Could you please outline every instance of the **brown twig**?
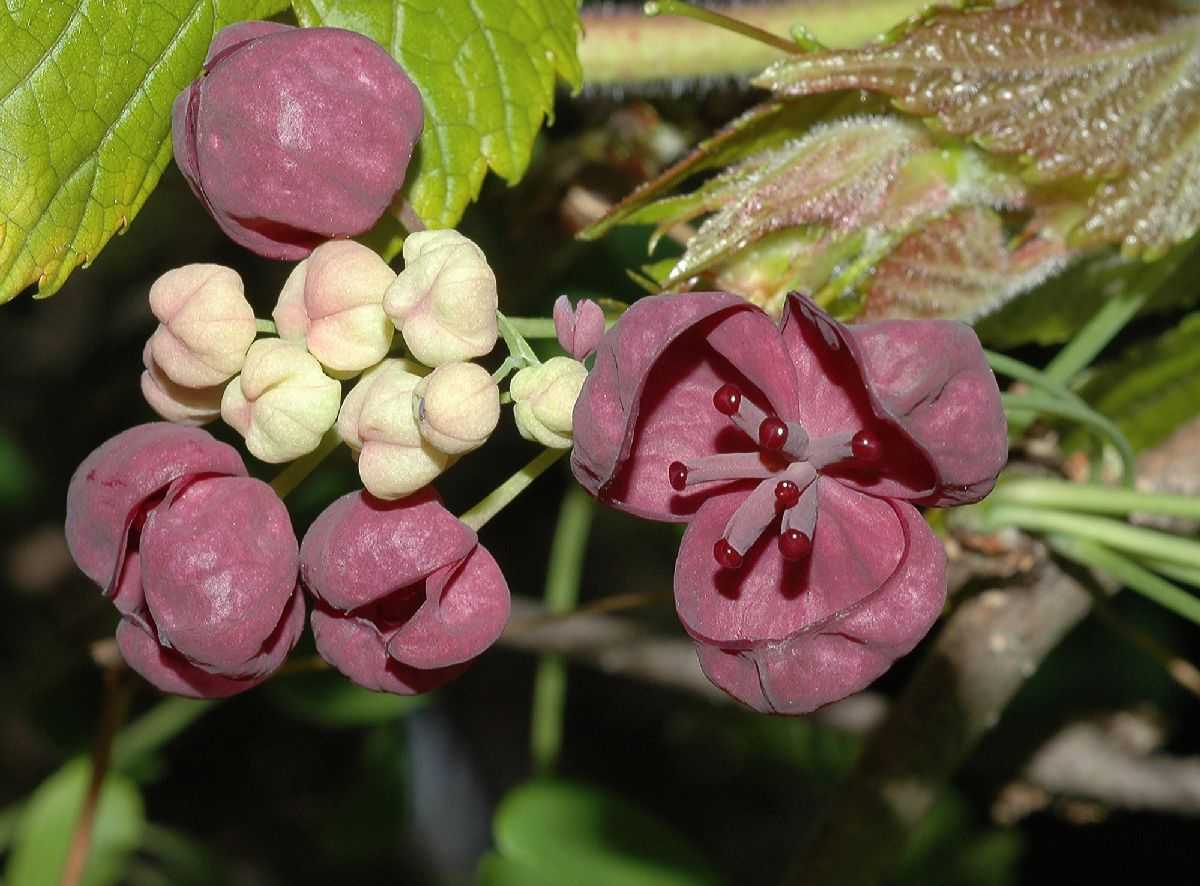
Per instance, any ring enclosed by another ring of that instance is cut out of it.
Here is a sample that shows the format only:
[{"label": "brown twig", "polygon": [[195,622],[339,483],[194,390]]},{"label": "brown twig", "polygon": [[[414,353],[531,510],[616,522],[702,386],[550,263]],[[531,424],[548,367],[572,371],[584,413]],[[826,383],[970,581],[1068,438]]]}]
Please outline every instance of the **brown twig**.
[{"label": "brown twig", "polygon": [[91,775],[83,803],[73,829],[59,886],[78,886],[83,880],[89,853],[97,808],[109,766],[114,738],[125,719],[132,691],[123,662],[115,662],[107,665],[103,672],[104,694],[102,713],[91,761]]}]

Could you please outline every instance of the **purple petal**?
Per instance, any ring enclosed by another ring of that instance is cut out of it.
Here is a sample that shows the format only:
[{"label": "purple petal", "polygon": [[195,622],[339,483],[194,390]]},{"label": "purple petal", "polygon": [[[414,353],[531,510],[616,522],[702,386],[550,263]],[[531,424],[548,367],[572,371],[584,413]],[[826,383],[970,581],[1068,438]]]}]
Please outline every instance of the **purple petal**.
[{"label": "purple petal", "polygon": [[679,496],[667,481],[669,463],[723,451],[747,450],[753,448],[713,406],[712,396],[723,383],[734,382],[763,409],[794,419],[798,396],[792,368],[772,323],[765,314],[737,296],[724,293],[691,293],[644,298],[633,305],[603,339],[574,411],[572,467],[578,481],[593,494],[617,508],[652,519],[686,521],[705,496]]},{"label": "purple petal", "polygon": [[69,550],[78,567],[111,596],[111,586],[118,577],[116,568],[123,559],[132,524],[146,502],[163,493],[175,479],[200,472],[244,477],[247,471],[238,452],[202,430],[161,422],[138,425],[113,437],[89,454],[75,471],[68,490],[65,532]]},{"label": "purple petal", "polygon": [[339,612],[318,601],[312,612],[311,621],[317,650],[321,657],[353,682],[367,689],[405,695],[419,694],[436,688],[461,674],[469,666],[469,662],[442,668],[423,670],[404,665],[387,655],[386,638],[372,622],[356,616]]},{"label": "purple petal", "polygon": [[205,61],[205,67],[212,67],[218,60],[218,56],[228,55],[228,51],[259,37],[278,32],[294,30],[291,26],[271,21],[244,21],[227,26],[217,33],[210,45]]},{"label": "purple petal", "polygon": [[508,619],[510,608],[509,589],[498,565],[485,548],[477,545],[464,562],[445,567],[426,579],[426,601],[389,640],[386,650],[391,657],[406,665],[426,670],[458,664],[471,660],[491,646],[500,635]]},{"label": "purple petal", "polygon": [[191,698],[224,698],[250,689],[262,682],[266,675],[249,679],[233,679],[207,673],[189,662],[180,655],[159,645],[156,639],[146,628],[124,618],[117,627],[116,638],[121,655],[128,666],[161,691]]},{"label": "purple petal", "polygon": [[[904,431],[926,457],[936,474],[932,489],[917,494],[923,504],[945,506],[974,502],[988,495],[1007,459],[1007,426],[997,384],[974,331],[963,323],[941,320],[889,321],[850,326],[847,332],[859,356],[877,414],[888,418]],[[896,495],[901,491],[869,487],[873,494]]]},{"label": "purple petal", "polygon": [[335,609],[349,611],[374,603],[394,592],[420,582],[440,568],[462,561],[477,543],[476,534],[444,508],[432,487],[395,501],[382,501],[363,491],[348,494],[331,503],[312,524],[301,545],[300,566],[302,580],[309,591]]},{"label": "purple petal", "polygon": [[285,505],[268,484],[253,478],[214,477],[176,483],[162,503],[149,514],[142,534],[141,559],[145,597],[162,642],[207,670],[236,678],[253,674],[265,667],[264,648],[278,627],[285,608],[294,599],[298,573],[298,547]]},{"label": "purple petal", "polygon": [[904,533],[890,503],[847,488],[835,480],[821,476],[818,483],[818,516],[809,557],[797,563],[783,559],[772,526],[748,553],[740,570],[722,570],[713,557],[713,548],[733,512],[746,498],[737,492],[713,497],[702,507],[684,535],[676,565],[675,588],[677,610],[684,627],[697,640],[727,648],[748,648],[760,643],[785,640],[859,604],[883,584],[896,569],[904,552]]}]

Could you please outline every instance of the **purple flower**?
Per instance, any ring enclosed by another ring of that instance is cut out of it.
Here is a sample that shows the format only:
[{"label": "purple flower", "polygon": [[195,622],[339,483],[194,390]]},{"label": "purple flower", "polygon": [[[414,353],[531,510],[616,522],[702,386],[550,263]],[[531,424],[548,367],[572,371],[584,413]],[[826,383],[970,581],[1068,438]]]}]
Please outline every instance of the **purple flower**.
[{"label": "purple flower", "polygon": [[435,492],[428,488],[396,501],[383,501],[363,492],[351,493],[333,502],[312,524],[301,545],[301,579],[317,601],[311,617],[318,653],[356,684],[374,690],[409,695],[431,690],[458,675],[500,636],[511,608],[508,588],[500,569],[488,551],[477,542],[476,533],[443,508]]},{"label": "purple flower", "polygon": [[844,327],[799,295],[790,296],[778,329],[765,313],[734,295],[717,292],[650,297],[635,303],[603,340],[574,412],[573,471],[587,490],[613,506],[645,518],[688,523],[677,561],[674,584],[678,615],[695,643],[703,670],[714,683],[752,708],[779,713],[805,713],[862,689],[916,645],[937,618],[945,601],[944,550],[914,505],[947,506],[979,500],[990,491],[1007,455],[1006,426],[997,386],[971,329],[948,321],[890,321]]},{"label": "purple flower", "polygon": [[332,28],[299,29],[271,22],[247,22],[222,29],[211,45],[203,73],[176,98],[173,111],[173,142],[176,161],[192,188],[224,231],[236,242],[268,258],[301,260],[322,240],[355,235],[369,229],[385,211],[404,180],[410,157],[423,125],[421,98],[413,82],[381,46],[358,33]]},{"label": "purple flower", "polygon": [[74,561],[111,599],[123,618],[117,632],[118,646],[129,665],[162,690],[197,697],[218,697],[241,691],[259,683],[282,663],[303,630],[304,608],[298,585],[298,547],[285,506],[267,484],[247,476],[238,452],[201,430],[154,422],[129,429],[101,445],[87,457],[74,474],[68,491],[66,537]]}]

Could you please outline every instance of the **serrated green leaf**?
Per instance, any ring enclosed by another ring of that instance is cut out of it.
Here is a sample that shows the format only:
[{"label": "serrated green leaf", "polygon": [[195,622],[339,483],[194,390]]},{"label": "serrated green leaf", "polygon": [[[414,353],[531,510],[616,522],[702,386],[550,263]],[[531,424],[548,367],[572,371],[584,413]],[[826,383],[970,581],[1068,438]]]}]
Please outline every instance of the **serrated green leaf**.
[{"label": "serrated green leaf", "polygon": [[939,219],[908,237],[873,270],[860,319],[941,317],[969,321],[991,311],[1061,270],[1071,257],[1063,240],[1035,236],[1011,248],[999,213],[983,206],[971,206]]},{"label": "serrated green leaf", "polygon": [[214,32],[233,21],[267,16],[286,6],[278,0],[159,0],[155,3],[101,0],[84,3],[10,3],[0,7],[0,175],[0,304],[36,282],[40,298],[55,293],[76,267],[90,263],[114,234],[125,229],[146,201],[170,156],[170,111],[175,95],[197,75]]},{"label": "serrated green leaf", "polygon": [[[1174,329],[1149,343],[1136,346],[1126,351],[1117,361],[1101,367],[1089,378],[1081,393],[1097,410],[1113,420],[1129,439],[1135,450],[1146,449],[1163,441],[1179,426],[1200,414],[1200,311],[1189,315]],[[1082,441],[1067,440],[1068,447]]]},{"label": "serrated green leaf", "polygon": [[1184,14],[1164,4],[1126,0],[1026,0],[1009,8],[940,13],[916,24],[890,42],[856,50],[810,54],[777,62],[754,82],[781,95],[798,96],[847,89],[865,89],[889,95],[903,111],[933,118],[942,130],[973,138],[988,151],[1021,156],[1030,180],[1044,183],[1071,180],[1096,183],[1074,237],[1078,245],[1120,244],[1127,252],[1156,256],[1192,235],[1200,224],[1200,188],[1193,173],[1200,159],[1200,14]]},{"label": "serrated green leaf", "polygon": [[425,128],[408,175],[406,190],[417,214],[431,227],[455,226],[468,205],[478,194],[488,167],[511,184],[519,180],[529,163],[534,139],[545,117],[552,113],[556,74],[578,89],[583,78],[576,47],[579,33],[578,0],[292,0],[297,17],[304,26],[335,26],[362,32],[388,49],[417,84],[424,98]]},{"label": "serrated green leaf", "polygon": [[[629,802],[603,790],[569,782],[548,780],[529,783],[507,794],[494,819],[494,833],[498,854],[517,870],[525,868],[548,882],[588,886],[712,886],[720,882],[696,850],[671,827]],[[511,868],[491,873],[513,875]],[[499,876],[494,883],[511,883]]]},{"label": "serrated green leaf", "polygon": [[[21,817],[5,874],[5,886],[46,886],[60,881],[72,835],[91,777],[91,766],[88,760],[79,758],[69,762],[44,782],[31,796]],[[118,773],[110,772],[105,779],[97,804],[83,886],[105,886],[121,881],[127,860],[140,843],[145,822],[142,800],[136,785]]]}]

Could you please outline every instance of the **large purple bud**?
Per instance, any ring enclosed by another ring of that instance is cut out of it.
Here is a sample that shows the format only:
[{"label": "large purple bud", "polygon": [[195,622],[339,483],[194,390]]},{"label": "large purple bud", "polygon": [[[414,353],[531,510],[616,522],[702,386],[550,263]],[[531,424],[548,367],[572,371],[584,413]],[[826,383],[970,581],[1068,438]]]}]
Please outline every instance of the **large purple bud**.
[{"label": "large purple bud", "polygon": [[298,545],[285,506],[267,483],[248,477],[238,452],[198,429],[154,422],[132,428],[107,441],[87,457],[72,477],[67,500],[66,540],[80,569],[98,584],[122,615],[116,641],[127,664],[163,691],[197,697],[221,697],[251,688],[280,666],[303,630],[305,609],[298,583]]},{"label": "large purple bud", "polygon": [[269,259],[300,260],[323,240],[357,235],[374,226],[401,186],[424,121],[420,93],[404,71],[381,46],[359,33],[333,28],[300,29],[269,22],[247,22],[225,28],[214,38],[201,75],[175,99],[173,114],[173,144],[177,164],[195,192],[224,231],[238,243]]}]

